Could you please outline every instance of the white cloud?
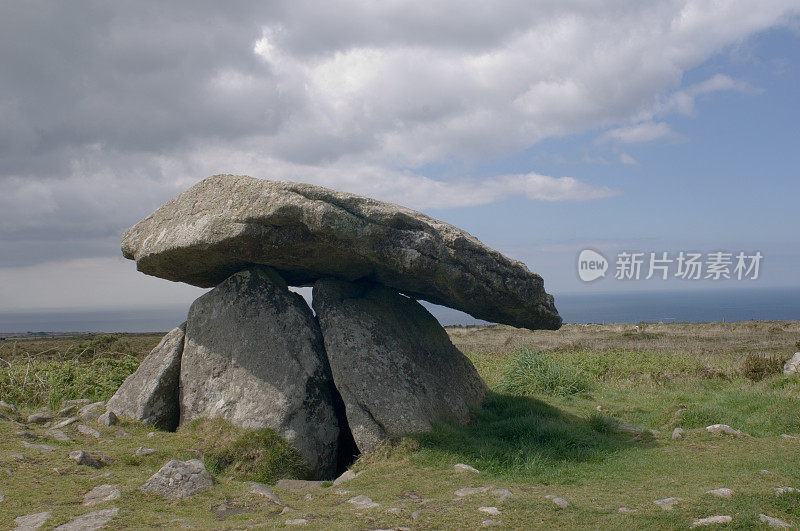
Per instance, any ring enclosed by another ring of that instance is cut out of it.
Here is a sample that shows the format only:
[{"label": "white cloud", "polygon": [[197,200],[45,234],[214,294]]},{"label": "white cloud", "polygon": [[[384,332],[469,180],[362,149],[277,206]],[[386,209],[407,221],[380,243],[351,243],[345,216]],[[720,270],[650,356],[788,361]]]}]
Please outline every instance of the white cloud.
[{"label": "white cloud", "polygon": [[620,162],[625,165],[635,166],[639,165],[639,162],[634,158],[628,154],[623,152],[620,156]]},{"label": "white cloud", "polygon": [[601,141],[616,141],[624,143],[643,143],[665,138],[674,138],[679,136],[673,132],[668,124],[664,122],[657,122],[649,121],[628,126],[611,129],[605,132],[599,139]]}]

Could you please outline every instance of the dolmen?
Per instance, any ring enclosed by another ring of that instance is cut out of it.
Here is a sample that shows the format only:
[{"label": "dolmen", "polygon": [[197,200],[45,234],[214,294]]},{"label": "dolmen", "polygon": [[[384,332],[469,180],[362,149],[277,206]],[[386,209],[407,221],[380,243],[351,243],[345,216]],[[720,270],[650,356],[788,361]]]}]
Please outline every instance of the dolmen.
[{"label": "dolmen", "polygon": [[[312,185],[231,175],[219,175],[207,178],[170,201],[123,234],[122,251],[145,274],[212,289],[192,303],[186,322],[169,332],[106,404],[109,411],[168,430],[199,418],[222,418],[247,429],[273,429],[294,446],[306,463],[311,477],[329,479],[357,454],[399,436],[427,431],[436,420],[465,424],[486,393],[486,387],[471,362],[452,345],[444,328],[417,300],[423,300],[464,311],[479,319],[532,329],[558,329],[562,321],[540,277],[456,227],[393,204]],[[313,286],[311,307],[288,286]]]}]

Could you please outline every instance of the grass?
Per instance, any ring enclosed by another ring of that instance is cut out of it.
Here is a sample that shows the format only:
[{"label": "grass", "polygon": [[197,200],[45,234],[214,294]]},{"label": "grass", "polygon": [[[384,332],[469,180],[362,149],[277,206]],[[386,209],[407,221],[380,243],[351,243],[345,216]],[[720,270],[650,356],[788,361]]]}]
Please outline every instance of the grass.
[{"label": "grass", "polygon": [[[302,476],[293,452],[272,432],[247,432],[216,422],[193,423],[172,434],[132,424],[120,426],[128,435],[117,437],[118,427],[100,427],[100,440],[64,428],[75,443],[61,443],[48,438],[43,427],[33,426],[30,431],[58,450],[48,453],[22,445],[17,420],[43,406],[56,407],[62,398],[105,398],[156,342],[159,336],[68,337],[0,341],[0,358],[6,361],[0,375],[0,399],[17,403],[21,416],[0,422],[0,522],[9,522],[19,515],[52,510],[49,529],[91,509],[80,506],[82,494],[102,483],[118,484],[123,498],[96,508],[120,507],[120,515],[111,523],[132,528],[193,526],[203,528],[284,527],[288,518],[307,518],[311,529],[351,529],[411,527],[418,529],[474,529],[488,518],[478,507],[498,506],[502,525],[511,528],[689,528],[693,519],[722,513],[734,517],[730,527],[758,527],[761,512],[800,525],[800,494],[774,495],[775,487],[800,487],[800,441],[781,434],[800,435],[800,377],[775,374],[775,361],[787,358],[796,350],[800,327],[796,322],[726,323],[565,326],[561,331],[524,331],[502,326],[447,329],[455,345],[468,355],[492,391],[467,427],[438,422],[430,433],[408,437],[362,456],[352,467],[362,473],[343,485],[304,492],[273,490],[291,509],[281,516],[281,508],[248,491],[250,479],[271,482],[281,476]],[[170,458],[184,459],[202,457],[215,476],[215,487],[183,502],[145,496],[137,487]],[[100,471],[78,466],[66,459],[67,451],[76,447],[115,458],[114,464]],[[729,424],[751,436],[723,437],[709,434],[703,427],[715,423]],[[635,438],[618,429],[620,422],[658,431],[653,438]],[[377,509],[355,510],[346,500],[361,493],[381,504]],[[674,496],[683,499],[673,511],[662,511],[652,500]],[[466,486],[491,487],[488,491],[462,498],[453,493]],[[720,486],[735,490],[728,501],[704,493]],[[558,495],[572,503],[567,509],[558,510],[546,495]],[[452,466],[460,462],[476,467],[481,473],[457,472]],[[133,457],[139,445],[156,449],[152,456]],[[687,430],[680,441],[669,438],[675,426]],[[508,489],[514,496],[503,501],[492,489]],[[620,514],[620,506],[636,512]]]}]

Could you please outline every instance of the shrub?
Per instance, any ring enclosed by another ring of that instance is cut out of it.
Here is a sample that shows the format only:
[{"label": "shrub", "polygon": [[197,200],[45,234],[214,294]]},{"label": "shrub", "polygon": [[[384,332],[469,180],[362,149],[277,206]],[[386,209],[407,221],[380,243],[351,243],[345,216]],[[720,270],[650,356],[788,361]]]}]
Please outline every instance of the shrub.
[{"label": "shrub", "polygon": [[574,368],[547,357],[540,352],[522,349],[514,357],[510,365],[506,370],[504,380],[498,387],[499,391],[521,395],[532,395],[536,394],[555,395],[568,395],[580,393],[588,390],[590,386],[588,381],[583,373]]},{"label": "shrub", "polygon": [[750,353],[745,359],[740,368],[739,373],[744,377],[752,381],[759,381],[768,376],[782,373],[783,361],[779,356],[765,356],[755,353]]}]

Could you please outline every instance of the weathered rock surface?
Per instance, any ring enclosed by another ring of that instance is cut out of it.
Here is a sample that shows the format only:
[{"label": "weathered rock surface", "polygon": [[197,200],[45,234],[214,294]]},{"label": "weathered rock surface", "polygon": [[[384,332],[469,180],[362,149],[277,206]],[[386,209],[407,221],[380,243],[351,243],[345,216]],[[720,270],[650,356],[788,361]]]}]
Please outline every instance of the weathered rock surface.
[{"label": "weathered rock surface", "polygon": [[107,525],[119,512],[119,508],[112,508],[94,511],[80,516],[62,525],[55,528],[55,531],[91,531],[100,529]]},{"label": "weathered rock surface", "polygon": [[732,522],[732,517],[728,515],[717,515],[713,516],[707,517],[693,520],[693,522],[691,526],[692,528],[696,527],[716,525],[726,524]]},{"label": "weathered rock surface", "polygon": [[370,283],[353,283],[325,278],[314,285],[313,303],[322,331],[333,378],[344,402],[349,426],[359,450],[368,451],[387,438],[429,430],[431,421],[441,418],[465,424],[470,418],[470,407],[480,405],[486,391],[486,387],[471,362],[453,346],[446,332],[432,315],[415,300],[401,295],[392,289]]},{"label": "weathered rock surface", "polygon": [[169,498],[175,498],[179,499],[186,498],[213,485],[212,477],[201,460],[193,459],[185,462],[173,458],[151,477],[139,488],[144,491],[151,492]]},{"label": "weathered rock surface", "polygon": [[121,496],[121,492],[116,485],[105,484],[95,487],[84,495],[83,506],[92,506],[119,499]]},{"label": "weathered rock surface", "polygon": [[126,379],[106,405],[106,410],[115,414],[144,422],[166,430],[172,430],[177,427],[179,419],[179,378],[181,358],[183,351],[186,322],[169,332],[141,363],[136,371]]},{"label": "weathered rock surface", "polygon": [[315,477],[331,478],[335,475],[339,428],[333,405],[333,387],[318,324],[302,296],[291,292],[275,272],[260,265],[233,275],[192,304],[186,327],[186,339],[181,364],[181,423],[198,418],[224,418],[239,426],[250,429],[270,428],[281,435],[298,450]]},{"label": "weathered rock surface", "polygon": [[44,525],[49,518],[51,513],[50,511],[21,516],[14,519],[15,531],[25,531],[38,529]]},{"label": "weathered rock surface", "polygon": [[556,329],[562,324],[551,296],[544,291],[542,278],[520,263],[488,247],[464,231],[404,207],[307,184],[262,180],[245,176],[219,175],[208,178],[171,200],[123,234],[122,250],[125,257],[136,260],[138,269],[146,274],[209,288],[253,263],[274,267],[291,285],[310,285],[320,278],[335,277],[350,281],[365,279],[386,285],[410,296],[455,308],[485,320],[534,329]]},{"label": "weathered rock surface", "polygon": [[787,375],[800,373],[800,352],[796,352],[783,366],[783,374]]}]

